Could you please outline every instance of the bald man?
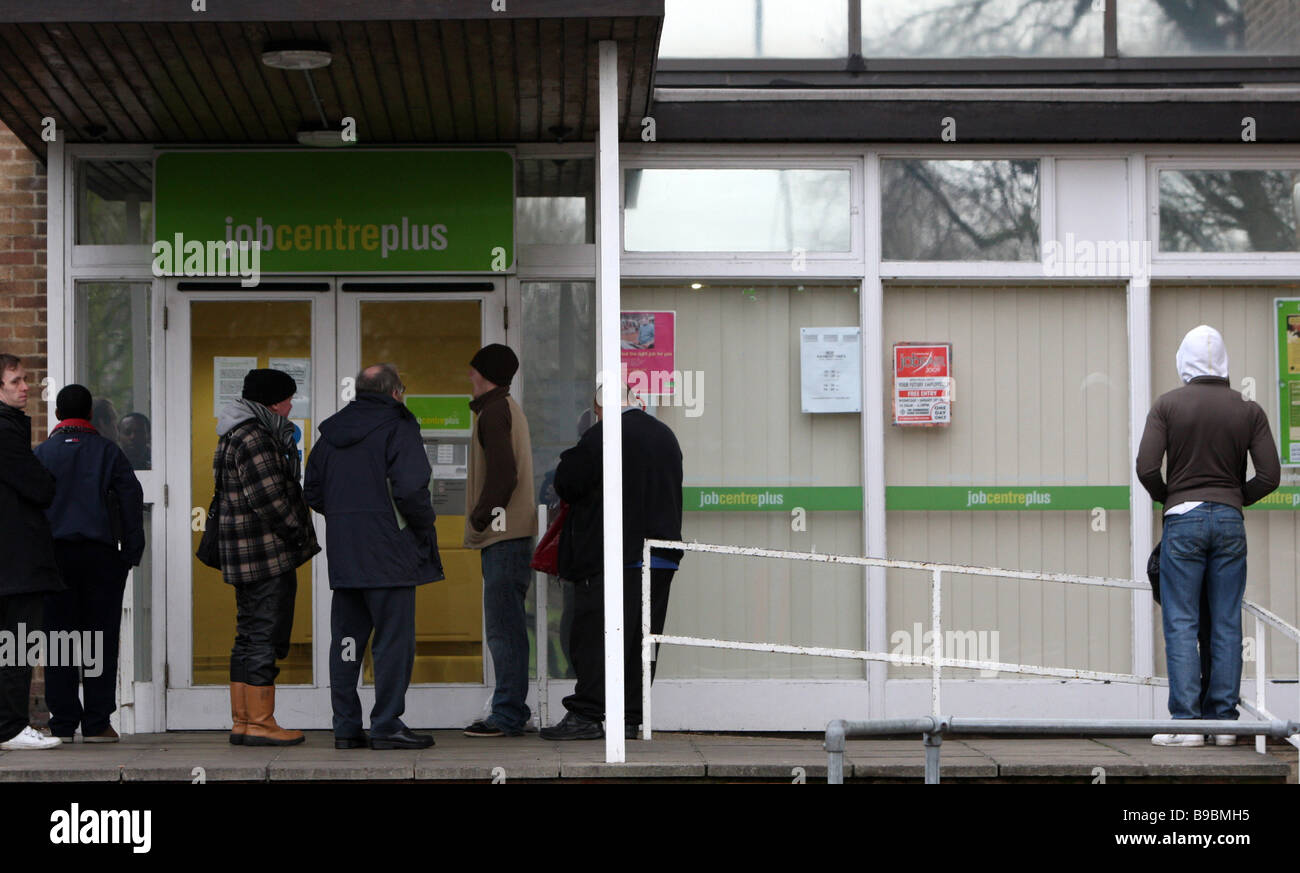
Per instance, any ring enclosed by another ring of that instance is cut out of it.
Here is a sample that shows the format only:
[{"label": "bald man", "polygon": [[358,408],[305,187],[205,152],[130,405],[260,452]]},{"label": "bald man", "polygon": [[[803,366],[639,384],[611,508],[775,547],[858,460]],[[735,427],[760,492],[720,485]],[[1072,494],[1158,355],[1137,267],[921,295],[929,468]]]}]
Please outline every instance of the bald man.
[{"label": "bald man", "polygon": [[[305,492],[309,505],[326,519],[331,609],[330,683],[336,748],[419,749],[434,745],[433,736],[412,733],[401,720],[415,656],[415,588],[444,578],[438,547],[429,485],[431,473],[417,421],[401,400],[405,389],[393,364],[377,364],[363,370],[356,379],[356,399],[320,424],[320,439],[308,458]],[[366,642],[371,643],[375,677],[375,704],[371,711],[369,738],[363,731],[361,704],[357,689]]]}]

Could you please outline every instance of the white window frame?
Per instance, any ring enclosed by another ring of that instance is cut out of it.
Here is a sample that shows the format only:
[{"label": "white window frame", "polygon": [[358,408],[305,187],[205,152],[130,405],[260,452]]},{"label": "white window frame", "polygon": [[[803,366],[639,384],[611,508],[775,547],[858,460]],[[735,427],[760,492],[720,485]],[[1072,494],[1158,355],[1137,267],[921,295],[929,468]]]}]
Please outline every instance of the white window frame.
[{"label": "white window frame", "polygon": [[[1160,250],[1159,227],[1160,214],[1159,175],[1161,171],[1272,170],[1300,170],[1300,148],[1278,149],[1259,147],[1260,158],[1226,157],[1221,150],[1201,152],[1205,157],[1185,155],[1162,157],[1146,154],[1146,212],[1143,227],[1151,244],[1151,275],[1153,279],[1193,280],[1197,279],[1240,278],[1244,272],[1253,280],[1276,279],[1294,279],[1300,271],[1300,250],[1291,252],[1165,252]],[[1257,151],[1254,146],[1243,144],[1242,148]]]},{"label": "white window frame", "polygon": [[[866,223],[863,205],[865,199],[863,152],[860,148],[819,148],[804,146],[786,147],[726,145],[685,148],[631,144],[625,148],[619,176],[621,271],[624,279],[650,279],[684,277],[753,279],[756,275],[768,280],[798,282],[807,279],[861,279],[864,274]],[[801,259],[801,270],[794,266],[793,252],[746,252],[724,251],[688,252],[646,252],[626,250],[624,211],[624,178],[628,169],[681,169],[704,170],[742,169],[833,170],[850,172],[850,250],[843,252],[806,252]]]}]

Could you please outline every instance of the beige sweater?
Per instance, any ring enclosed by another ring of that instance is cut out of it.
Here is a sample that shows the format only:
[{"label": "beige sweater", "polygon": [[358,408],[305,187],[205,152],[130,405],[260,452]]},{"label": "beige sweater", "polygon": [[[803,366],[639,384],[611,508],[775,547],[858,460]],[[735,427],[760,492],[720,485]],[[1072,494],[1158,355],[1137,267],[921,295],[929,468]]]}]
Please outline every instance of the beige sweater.
[{"label": "beige sweater", "polygon": [[[505,387],[498,387],[471,401],[471,409],[475,414],[471,435],[468,463],[464,546],[477,549],[505,540],[536,536],[537,521],[533,482],[530,436],[526,416]],[[493,510],[504,507],[504,515]]]}]

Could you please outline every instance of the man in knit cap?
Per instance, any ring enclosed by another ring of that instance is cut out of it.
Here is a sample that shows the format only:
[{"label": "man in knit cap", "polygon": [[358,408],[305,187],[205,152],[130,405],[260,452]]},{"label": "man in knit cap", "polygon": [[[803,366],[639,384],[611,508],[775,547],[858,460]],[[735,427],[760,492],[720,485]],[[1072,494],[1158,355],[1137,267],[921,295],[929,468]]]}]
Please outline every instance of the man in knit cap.
[{"label": "man in knit cap", "polygon": [[486,634],[497,680],[490,715],[467,726],[465,734],[472,737],[521,736],[532,713],[526,703],[529,657],[525,604],[529,584],[533,538],[537,531],[529,428],[522,409],[510,395],[509,387],[520,363],[510,347],[492,343],[479,350],[469,362],[473,397],[470,406],[475,415],[471,434],[467,474],[465,547],[481,550]]},{"label": "man in knit cap", "polygon": [[297,586],[296,570],[320,550],[300,484],[301,458],[298,449],[298,430],[288,419],[297,385],[290,375],[274,369],[255,369],[246,374],[241,397],[220,410],[217,430],[219,438],[213,465],[219,499],[219,551],[223,579],[236,588],[236,635],[230,665],[232,721],[231,743],[249,745],[289,745],[303,742],[302,731],[281,729],[274,717],[276,660],[288,656]]}]

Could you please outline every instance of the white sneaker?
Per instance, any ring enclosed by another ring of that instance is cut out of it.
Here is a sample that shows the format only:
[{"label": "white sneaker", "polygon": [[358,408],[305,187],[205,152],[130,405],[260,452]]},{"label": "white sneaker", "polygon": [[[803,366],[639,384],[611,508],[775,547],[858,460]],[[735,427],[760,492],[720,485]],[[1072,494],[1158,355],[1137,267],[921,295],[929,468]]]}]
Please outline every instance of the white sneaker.
[{"label": "white sneaker", "polygon": [[1156,745],[1167,746],[1202,746],[1206,743],[1204,736],[1200,734],[1157,734],[1152,737],[1152,743]]},{"label": "white sneaker", "polygon": [[62,741],[56,737],[47,737],[27,725],[19,734],[8,741],[0,744],[0,750],[12,751],[39,750],[49,749],[60,745]]},{"label": "white sneaker", "polygon": [[1237,744],[1238,736],[1234,734],[1214,734],[1214,745],[1219,746],[1233,746]]}]

